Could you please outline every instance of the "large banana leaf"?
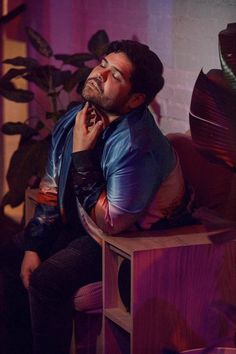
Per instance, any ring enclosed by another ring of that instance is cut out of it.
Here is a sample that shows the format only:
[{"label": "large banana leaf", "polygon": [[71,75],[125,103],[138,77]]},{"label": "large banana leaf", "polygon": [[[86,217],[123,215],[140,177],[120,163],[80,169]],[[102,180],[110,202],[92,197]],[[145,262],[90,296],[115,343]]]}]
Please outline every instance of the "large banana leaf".
[{"label": "large banana leaf", "polygon": [[190,125],[192,137],[196,148],[206,157],[212,161],[222,163],[236,171],[236,75],[236,24],[229,24],[226,30],[219,33],[219,47],[222,70],[212,70],[206,75],[201,71],[198,77],[193,90],[190,112]]},{"label": "large banana leaf", "polygon": [[233,93],[236,94],[236,23],[233,23],[228,25],[226,30],[224,30],[219,33],[219,52],[221,64],[224,74],[229,83],[230,83]]}]

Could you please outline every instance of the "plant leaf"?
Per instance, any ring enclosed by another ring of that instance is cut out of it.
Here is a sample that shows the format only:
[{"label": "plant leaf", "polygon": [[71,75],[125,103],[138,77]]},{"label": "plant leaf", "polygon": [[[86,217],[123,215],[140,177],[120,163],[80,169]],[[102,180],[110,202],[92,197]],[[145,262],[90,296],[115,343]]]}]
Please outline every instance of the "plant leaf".
[{"label": "plant leaf", "polygon": [[28,68],[32,68],[39,65],[38,61],[35,59],[28,57],[23,57],[20,56],[2,61],[2,63],[6,64],[10,64],[16,66],[24,66]]},{"label": "plant leaf", "polygon": [[4,199],[4,205],[10,204],[13,208],[19,205],[24,201],[25,194],[25,190],[31,177],[34,176],[42,177],[44,174],[47,158],[49,143],[48,138],[41,141],[37,141],[29,140],[25,143],[19,145],[18,149],[16,150],[12,156],[7,174],[7,180],[9,187],[9,191],[7,194],[7,198]]},{"label": "plant leaf", "polygon": [[24,123],[20,122],[6,122],[8,123],[4,123],[1,128],[2,133],[6,134],[7,135],[16,135],[20,134],[21,135],[25,138],[29,138],[33,136],[33,135],[37,135],[37,131],[28,125]]},{"label": "plant leaf", "polygon": [[201,71],[195,84],[192,96],[190,112],[190,125],[193,141],[196,148],[207,158],[212,161],[222,163],[229,167],[236,168],[236,101],[234,95],[223,87],[220,86],[211,80]]},{"label": "plant leaf", "polygon": [[30,27],[26,27],[26,33],[28,37],[30,42],[35,49],[42,55],[46,57],[50,57],[53,55],[53,51],[50,46],[48,42],[36,31],[34,30]]},{"label": "plant leaf", "polygon": [[62,62],[67,65],[72,65],[78,67],[82,67],[84,66],[84,62],[89,61],[93,59],[95,59],[95,57],[93,54],[89,53],[80,53],[71,55],[63,54],[56,54],[54,57],[58,60],[64,61]]},{"label": "plant leaf", "polygon": [[46,66],[39,66],[32,69],[29,74],[25,75],[24,78],[29,81],[34,83],[35,84],[40,88],[46,92],[53,90],[57,87],[63,85],[66,79],[71,75],[71,71],[63,71],[53,66],[49,65],[44,65]]},{"label": "plant leaf", "polygon": [[71,92],[75,86],[81,82],[84,82],[90,73],[92,69],[87,67],[83,67],[85,68],[81,68],[73,73],[65,82],[63,87],[66,92]]},{"label": "plant leaf", "polygon": [[109,38],[105,30],[99,30],[91,37],[88,43],[88,50],[96,56],[96,58],[100,58],[103,55],[106,48],[109,43]]},{"label": "plant leaf", "polygon": [[63,85],[68,79],[71,75],[71,71],[67,70],[68,71],[62,71],[64,70],[57,69],[52,72],[52,76],[53,86],[56,87]]},{"label": "plant leaf", "polygon": [[7,90],[1,87],[0,88],[0,95],[9,100],[20,103],[26,103],[32,101],[34,98],[34,94],[32,91],[20,89],[15,89]]},{"label": "plant leaf", "polygon": [[20,15],[21,13],[27,9],[27,5],[24,3],[23,3],[12,10],[5,15],[0,17],[0,25],[5,24],[6,24],[12,20],[16,17]]},{"label": "plant leaf", "polygon": [[230,84],[231,88],[235,95],[236,95],[236,44],[235,46],[236,38],[236,23],[231,23],[233,24],[228,24],[227,28],[219,33],[219,51],[221,64],[225,77]]},{"label": "plant leaf", "polygon": [[[0,78],[0,90],[2,89],[8,91],[15,90],[15,85],[11,82],[7,80],[5,80],[2,78],[4,77]],[[1,91],[0,94],[1,96]]]},{"label": "plant leaf", "polygon": [[64,115],[66,111],[64,110],[60,110],[57,112],[46,112],[46,119],[51,119],[55,122],[56,122]]},{"label": "plant leaf", "polygon": [[233,304],[229,303],[225,303],[219,300],[220,301],[213,302],[212,304],[212,308],[219,312],[223,314],[226,318],[234,327],[236,330],[236,306]]},{"label": "plant leaf", "polygon": [[27,69],[17,69],[13,68],[9,70],[8,70],[1,79],[4,80],[10,80],[19,76],[22,77],[22,75],[26,73],[27,71]]}]

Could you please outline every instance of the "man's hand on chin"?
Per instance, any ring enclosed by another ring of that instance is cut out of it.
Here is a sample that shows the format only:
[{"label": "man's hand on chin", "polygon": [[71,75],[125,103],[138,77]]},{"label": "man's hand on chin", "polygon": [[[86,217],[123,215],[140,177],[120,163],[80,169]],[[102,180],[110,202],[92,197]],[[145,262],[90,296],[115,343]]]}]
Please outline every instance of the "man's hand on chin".
[{"label": "man's hand on chin", "polygon": [[20,274],[23,284],[26,289],[28,289],[31,275],[36,268],[41,264],[41,261],[37,253],[32,251],[26,251],[22,262],[21,269],[21,274]]},{"label": "man's hand on chin", "polygon": [[73,131],[73,152],[75,152],[92,149],[95,145],[98,137],[103,130],[104,125],[102,120],[100,116],[98,117],[96,112],[94,108],[90,107],[87,101],[84,108],[77,114],[75,124]]}]

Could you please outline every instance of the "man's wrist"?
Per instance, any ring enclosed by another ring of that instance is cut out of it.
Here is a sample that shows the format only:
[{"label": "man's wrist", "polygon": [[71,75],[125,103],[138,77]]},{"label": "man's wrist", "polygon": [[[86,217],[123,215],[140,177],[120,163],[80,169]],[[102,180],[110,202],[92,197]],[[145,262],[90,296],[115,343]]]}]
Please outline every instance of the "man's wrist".
[{"label": "man's wrist", "polygon": [[73,165],[76,171],[80,171],[82,168],[83,172],[85,170],[89,170],[94,168],[94,166],[92,150],[85,150],[81,151],[73,152],[71,156],[72,156]]}]

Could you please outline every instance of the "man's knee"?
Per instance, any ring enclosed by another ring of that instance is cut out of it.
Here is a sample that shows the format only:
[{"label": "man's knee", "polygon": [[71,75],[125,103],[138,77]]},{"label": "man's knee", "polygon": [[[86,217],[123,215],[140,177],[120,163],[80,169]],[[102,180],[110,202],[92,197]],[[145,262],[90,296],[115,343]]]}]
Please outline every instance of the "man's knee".
[{"label": "man's knee", "polygon": [[29,295],[32,296],[32,294],[37,294],[43,298],[44,297],[55,299],[60,297],[61,295],[61,285],[60,276],[61,276],[58,270],[50,264],[46,262],[43,262],[39,267],[35,269],[31,275],[29,282]]},{"label": "man's knee", "polygon": [[19,233],[12,236],[6,237],[8,238],[4,237],[5,235],[1,236],[0,239],[0,268],[8,266],[12,267],[10,268],[16,267],[20,268],[20,265],[24,254],[23,243],[23,237],[24,239],[23,233]]}]

